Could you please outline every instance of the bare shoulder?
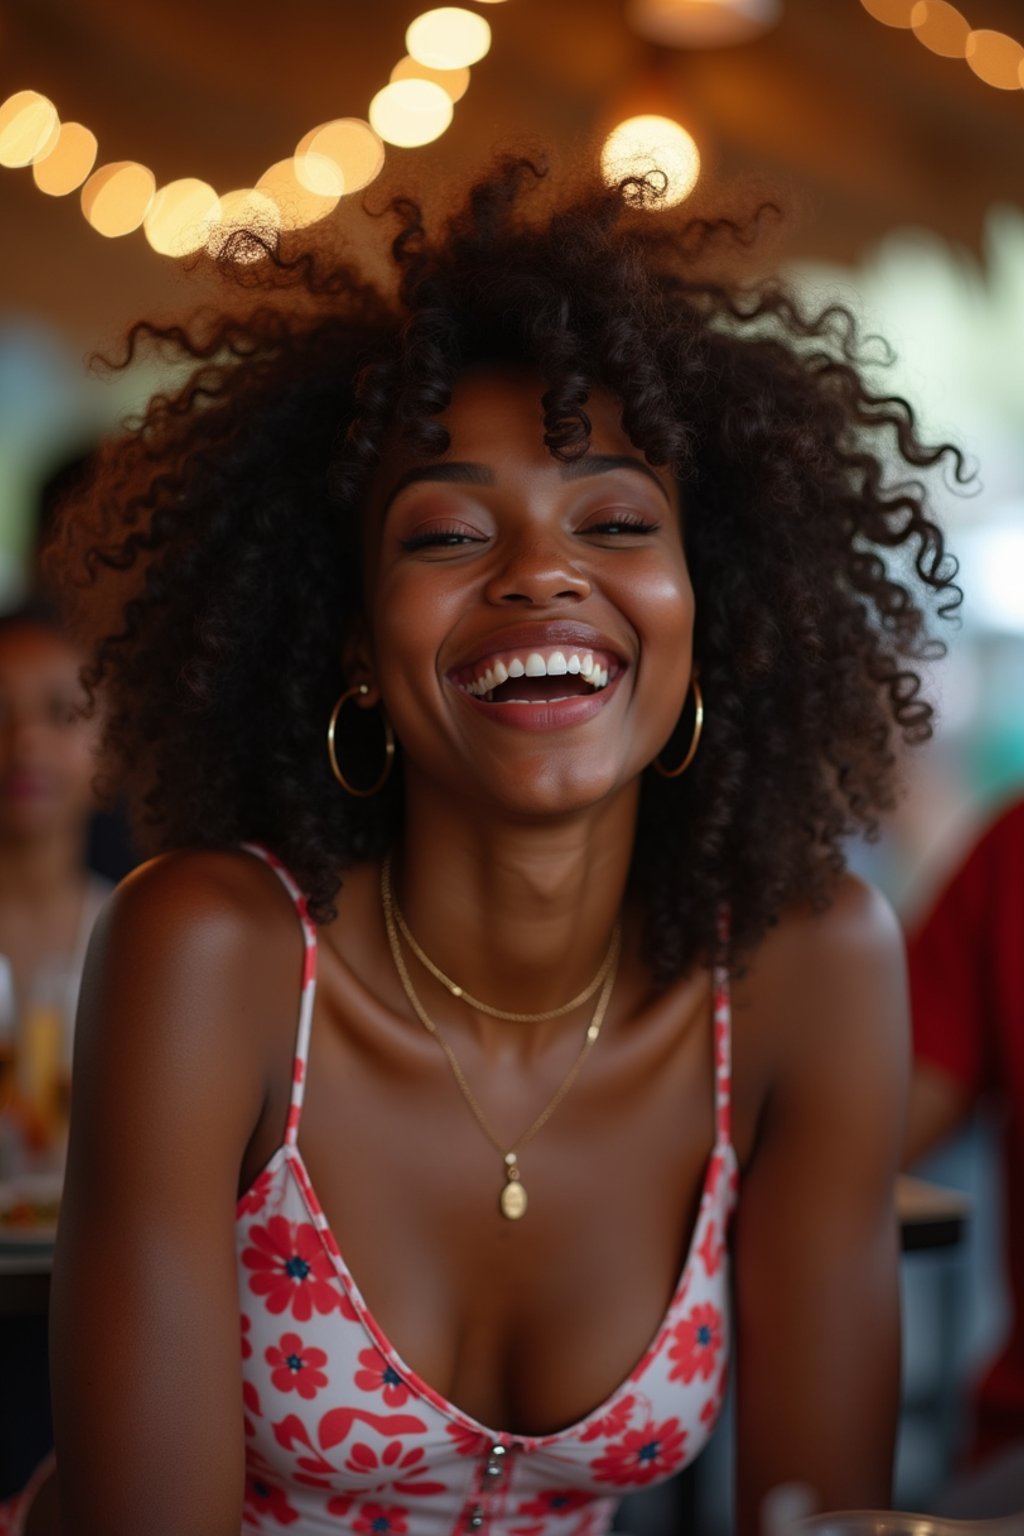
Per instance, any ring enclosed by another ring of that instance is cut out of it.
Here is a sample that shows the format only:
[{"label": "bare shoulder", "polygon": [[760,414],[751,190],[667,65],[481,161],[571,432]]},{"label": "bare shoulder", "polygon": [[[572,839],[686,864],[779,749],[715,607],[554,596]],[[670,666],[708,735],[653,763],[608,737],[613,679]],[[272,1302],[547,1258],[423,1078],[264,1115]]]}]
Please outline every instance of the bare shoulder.
[{"label": "bare shoulder", "polygon": [[104,1062],[128,1049],[137,1069],[143,1056],[152,1060],[154,1070],[175,1075],[189,1057],[194,1069],[209,1073],[223,1060],[251,1079],[255,1095],[279,1053],[274,1052],[282,1021],[290,1026],[297,1006],[303,955],[301,930],[290,898],[273,872],[250,853],[232,850],[183,850],[162,855],[142,865],[117,887],[96,925],[83,982],[75,1081],[95,1051]]},{"label": "bare shoulder", "polygon": [[909,1072],[910,1032],[903,938],[898,920],[885,896],[860,878],[847,874],[840,879],[832,903],[822,910],[801,906],[787,910],[762,942],[736,988],[737,1027],[751,1059],[760,1101],[770,1106],[805,1098],[834,1114],[838,1105],[887,1107],[897,1123],[901,1122]]},{"label": "bare shoulder", "polygon": [[857,974],[862,966],[887,966],[899,961],[904,949],[899,922],[889,902],[873,885],[848,872],[839,878],[832,900],[823,910],[804,905],[789,907],[765,939],[758,961],[780,976],[831,975],[838,979],[845,973]]},{"label": "bare shoulder", "polygon": [[272,934],[277,929],[283,929],[292,904],[280,881],[263,861],[239,849],[180,849],[153,857],[129,874],[117,887],[107,905],[106,923],[154,930],[155,939],[179,940],[193,929],[207,932],[211,923],[220,942]]}]

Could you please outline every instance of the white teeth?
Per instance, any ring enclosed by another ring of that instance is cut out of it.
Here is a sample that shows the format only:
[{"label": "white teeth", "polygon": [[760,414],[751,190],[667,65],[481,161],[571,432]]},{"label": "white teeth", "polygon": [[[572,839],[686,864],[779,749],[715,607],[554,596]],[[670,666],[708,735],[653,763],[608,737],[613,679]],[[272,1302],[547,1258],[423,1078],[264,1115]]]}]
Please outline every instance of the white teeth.
[{"label": "white teeth", "polygon": [[538,652],[530,652],[524,660],[519,657],[511,657],[507,663],[499,659],[487,665],[484,671],[464,685],[466,691],[475,696],[491,698],[494,690],[511,679],[524,677],[535,678],[548,676],[555,677],[568,674],[581,676],[595,691],[607,687],[610,670],[594,660],[592,653],[554,651],[546,658]]}]

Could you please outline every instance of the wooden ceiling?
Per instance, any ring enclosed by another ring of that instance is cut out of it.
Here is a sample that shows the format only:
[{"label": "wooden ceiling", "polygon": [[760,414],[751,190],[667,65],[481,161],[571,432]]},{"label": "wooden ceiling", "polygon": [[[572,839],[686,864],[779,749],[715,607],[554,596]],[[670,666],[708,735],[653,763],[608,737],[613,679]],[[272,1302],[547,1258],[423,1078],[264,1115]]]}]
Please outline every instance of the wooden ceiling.
[{"label": "wooden ceiling", "polygon": [[[751,45],[710,51],[658,52],[630,34],[621,0],[508,0],[485,8],[495,39],[444,139],[427,151],[393,151],[389,162],[406,185],[425,185],[479,163],[493,147],[550,144],[566,155],[589,153],[599,131],[625,109],[673,110],[702,146],[705,183],[750,182],[782,199],[791,211],[784,238],[790,254],[851,262],[894,228],[923,227],[979,251],[986,209],[997,203],[1024,205],[1024,91],[1003,92],[984,85],[965,65],[927,52],[910,33],[881,26],[854,0],[784,0],[781,24]],[[286,6],[239,0],[0,0],[0,97],[29,86],[52,96],[63,118],[84,121],[99,135],[101,160],[140,159],[162,180],[198,175],[222,189],[250,184],[266,165],[287,155],[305,130],[331,117],[361,114],[403,50],[403,29],[427,0],[290,0]],[[154,255],[140,234],[109,242],[88,229],[75,196],[52,200],[35,191],[29,172],[0,170],[0,298],[7,311],[49,316],[85,346],[107,338],[140,312],[165,309],[190,296],[176,265]],[[1021,0],[958,0],[972,24],[1024,34]]]}]

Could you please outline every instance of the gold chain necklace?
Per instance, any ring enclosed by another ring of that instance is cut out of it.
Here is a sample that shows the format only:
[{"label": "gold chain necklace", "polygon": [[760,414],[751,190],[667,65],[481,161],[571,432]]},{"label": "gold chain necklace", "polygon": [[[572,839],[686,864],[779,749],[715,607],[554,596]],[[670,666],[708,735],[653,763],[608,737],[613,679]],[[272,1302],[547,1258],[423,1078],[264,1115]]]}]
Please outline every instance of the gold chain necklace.
[{"label": "gold chain necklace", "polygon": [[423,950],[409,928],[391,889],[390,874],[390,859],[388,859],[387,879],[391,910],[398,928],[412,953],[428,972],[455,997],[479,1012],[504,1021],[523,1023],[536,1023],[548,1021],[564,1016],[578,1008],[595,994],[605,981],[613,965],[619,945],[619,924],[615,925],[605,956],[596,974],[583,990],[567,1002],[557,1007],[537,1013],[522,1013],[503,1010],[483,1002],[467,992],[438,967]]},{"label": "gold chain necklace", "polygon": [[401,949],[396,921],[397,909],[392,892],[389,856],[381,865],[381,902],[390,951],[404,992],[416,1016],[443,1051],[456,1083],[483,1133],[501,1155],[505,1166],[505,1183],[499,1198],[499,1211],[508,1220],[518,1220],[525,1214],[528,1201],[518,1165],[518,1151],[532,1139],[549,1119],[575,1082],[588,1055],[599,1037],[616,978],[621,939],[619,925],[614,928],[608,954],[601,968],[605,972],[602,988],[579,1053],[562,1082],[542,1110],[510,1148],[495,1134],[468,1083],[454,1052],[425,1010],[413,986]]}]

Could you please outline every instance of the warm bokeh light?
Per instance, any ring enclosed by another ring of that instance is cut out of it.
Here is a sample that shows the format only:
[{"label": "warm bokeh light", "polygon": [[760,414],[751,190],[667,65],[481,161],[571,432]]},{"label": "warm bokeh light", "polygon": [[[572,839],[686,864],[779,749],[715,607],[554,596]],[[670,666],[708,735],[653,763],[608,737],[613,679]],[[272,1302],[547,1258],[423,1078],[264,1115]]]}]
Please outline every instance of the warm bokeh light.
[{"label": "warm bokeh light", "polygon": [[780,0],[630,0],[626,12],[627,24],[640,36],[661,46],[676,47],[715,47],[732,45],[749,41],[775,24],[780,16]]},{"label": "warm bokeh light", "polygon": [[144,233],[151,247],[160,254],[175,257],[185,257],[203,248],[207,243],[212,225],[219,219],[220,201],[214,188],[204,181],[194,178],[183,178],[167,184],[157,191],[144,221]]},{"label": "warm bokeh light", "polygon": [[32,164],[32,173],[36,186],[46,194],[54,196],[66,195],[80,187],[94,166],[98,149],[96,136],[87,128],[75,121],[61,124],[56,143],[46,157]]},{"label": "warm bokeh light", "polygon": [[861,0],[862,7],[875,19],[889,26],[909,29],[912,25],[912,14],[917,0]]},{"label": "warm bokeh light", "polygon": [[450,125],[453,115],[452,100],[441,87],[430,81],[405,78],[387,85],[374,96],[369,109],[370,123],[382,140],[400,147],[410,148],[421,146],[438,138]]},{"label": "warm bokeh light", "polygon": [[[392,82],[402,79],[412,78],[429,80],[444,89],[454,104],[461,100],[469,86],[471,75],[468,67],[451,70],[434,69],[407,55],[395,65],[389,77]],[[489,3],[499,3],[499,0],[489,0]]]},{"label": "warm bokeh light", "polygon": [[665,177],[665,193],[657,207],[672,207],[683,201],[696,185],[700,172],[700,154],[694,139],[680,124],[669,118],[655,115],[643,115],[627,119],[616,126],[608,136],[601,152],[601,172],[607,184],[614,185],[626,177],[649,175],[660,185],[660,173]]},{"label": "warm bokeh light", "polygon": [[[292,231],[308,227],[326,217],[337,207],[341,193],[322,195],[311,191],[298,180],[295,158],[276,162],[257,181],[257,189],[272,198],[279,210],[281,230]],[[332,162],[324,160],[323,166],[318,168],[319,178],[325,182],[341,177],[340,169]],[[325,157],[306,156],[307,160],[317,163]]]},{"label": "warm bokeh light", "polygon": [[965,57],[972,70],[986,83],[999,89],[1012,90],[1021,88],[1021,69],[1024,64],[1024,47],[1012,37],[997,31],[982,29],[972,31],[969,35],[965,50]]},{"label": "warm bokeh light", "polygon": [[234,189],[220,198],[220,212],[216,222],[211,228],[207,242],[207,251],[216,258],[227,256],[238,264],[265,259],[267,252],[276,248],[281,225],[281,214],[275,199],[263,191],[253,188]]},{"label": "warm bokeh light", "polygon": [[13,94],[0,107],[0,165],[10,168],[25,167],[56,143],[60,125],[57,110],[48,98],[33,90],[23,90]]},{"label": "warm bokeh light", "polygon": [[941,56],[960,58],[964,57],[970,29],[969,23],[959,11],[945,0],[916,0],[911,16],[912,28],[917,38],[932,51]]},{"label": "warm bokeh light", "polygon": [[459,7],[443,7],[423,13],[407,28],[405,40],[409,55],[432,68],[443,70],[463,68],[475,64],[487,54],[491,45],[491,28],[483,17]]},{"label": "warm bokeh light", "polygon": [[302,186],[315,195],[337,197],[358,191],[373,181],[383,168],[386,153],[381,137],[366,121],[356,118],[340,118],[321,125],[309,131],[300,141],[295,150],[295,173]]},{"label": "warm bokeh light", "polygon": [[82,188],[81,204],[84,215],[93,229],[109,238],[123,236],[135,230],[142,224],[154,196],[156,185],[152,171],[140,163],[129,161],[107,163],[93,173]]}]

